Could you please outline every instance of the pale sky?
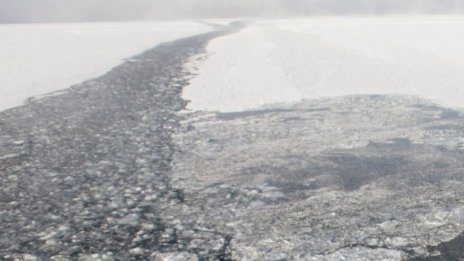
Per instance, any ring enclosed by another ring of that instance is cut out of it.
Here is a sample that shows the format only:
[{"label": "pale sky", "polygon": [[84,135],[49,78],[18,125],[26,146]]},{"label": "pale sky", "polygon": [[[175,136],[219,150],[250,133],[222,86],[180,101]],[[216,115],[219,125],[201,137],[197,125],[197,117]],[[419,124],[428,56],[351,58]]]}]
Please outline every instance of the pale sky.
[{"label": "pale sky", "polygon": [[460,13],[464,4],[464,0],[0,0],[0,22],[61,22],[86,21],[150,20],[181,19],[225,17],[268,17],[298,15],[318,15],[377,14],[404,13]]}]

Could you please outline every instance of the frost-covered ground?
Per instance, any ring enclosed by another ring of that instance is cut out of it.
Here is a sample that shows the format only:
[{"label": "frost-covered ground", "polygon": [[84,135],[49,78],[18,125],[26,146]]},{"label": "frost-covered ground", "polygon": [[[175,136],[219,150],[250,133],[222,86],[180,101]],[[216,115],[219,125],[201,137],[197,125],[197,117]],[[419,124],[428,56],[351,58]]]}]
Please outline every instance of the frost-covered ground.
[{"label": "frost-covered ground", "polygon": [[403,94],[416,95],[432,99],[446,106],[464,107],[464,23],[464,18],[455,16],[433,16],[427,17],[353,18],[323,18],[258,21],[239,33],[216,39],[210,43],[208,48],[209,56],[206,62],[200,66],[199,75],[184,92],[184,97],[192,101],[188,108],[226,111],[234,111],[253,108],[263,104],[292,101],[308,98],[354,94]]},{"label": "frost-covered ground", "polygon": [[209,31],[211,27],[205,24],[187,21],[183,22],[143,22],[121,23],[91,23],[69,24],[42,24],[0,25],[0,110],[21,105],[26,98],[59,90],[92,78],[98,77],[123,62],[124,58],[131,57],[160,43]]}]

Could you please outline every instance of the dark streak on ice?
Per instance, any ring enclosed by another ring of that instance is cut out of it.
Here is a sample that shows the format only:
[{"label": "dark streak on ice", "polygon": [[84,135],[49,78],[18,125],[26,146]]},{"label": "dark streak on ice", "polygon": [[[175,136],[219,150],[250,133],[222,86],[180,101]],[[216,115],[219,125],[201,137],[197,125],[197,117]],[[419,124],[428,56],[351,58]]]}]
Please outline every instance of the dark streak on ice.
[{"label": "dark streak on ice", "polygon": [[[182,89],[188,82],[189,73],[185,72],[183,65],[190,56],[204,52],[206,44],[212,39],[239,29],[241,24],[233,24],[218,31],[187,38],[160,45],[133,58],[99,78],[79,84],[58,95],[29,101],[26,105],[0,113],[0,260],[16,260],[26,254],[42,260],[48,260],[52,258],[85,259],[88,254],[100,258],[114,258],[118,260],[146,260],[155,253],[171,251],[190,251],[186,247],[194,238],[187,237],[164,221],[163,210],[165,206],[184,203],[183,192],[172,188],[168,174],[175,149],[171,136],[178,127],[180,118],[176,113],[185,107],[186,103],[180,96]],[[229,235],[222,235],[224,246],[214,250],[200,248],[191,253],[201,259],[227,259],[227,245],[230,240]]]}]

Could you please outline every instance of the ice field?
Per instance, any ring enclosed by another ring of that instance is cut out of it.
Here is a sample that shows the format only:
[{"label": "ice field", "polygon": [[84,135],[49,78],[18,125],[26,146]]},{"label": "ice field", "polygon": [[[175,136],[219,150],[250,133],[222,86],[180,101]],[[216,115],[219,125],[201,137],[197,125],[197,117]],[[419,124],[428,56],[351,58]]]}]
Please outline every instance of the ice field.
[{"label": "ice field", "polygon": [[184,97],[192,101],[188,108],[197,110],[238,111],[254,108],[261,105],[279,102],[290,102],[309,98],[328,97],[352,94],[405,94],[416,95],[430,99],[447,106],[464,107],[464,18],[452,16],[360,18],[321,18],[257,21],[239,33],[212,40],[208,48],[209,56],[206,62],[200,65],[199,74],[185,90]]}]

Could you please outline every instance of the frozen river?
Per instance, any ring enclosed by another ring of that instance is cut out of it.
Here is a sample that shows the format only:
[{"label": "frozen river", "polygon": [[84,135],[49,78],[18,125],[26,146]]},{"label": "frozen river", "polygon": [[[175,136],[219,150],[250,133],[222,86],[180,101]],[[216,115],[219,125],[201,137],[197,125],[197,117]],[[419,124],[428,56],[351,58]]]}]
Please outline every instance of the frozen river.
[{"label": "frozen river", "polygon": [[[187,102],[181,97],[194,99],[189,108],[228,111],[248,109],[264,104],[324,96],[363,93],[413,93],[447,102],[460,101],[461,64],[459,38],[451,36],[459,31],[460,19],[454,18],[395,19],[348,19],[260,21],[243,28],[243,22],[217,27],[215,31],[162,44],[129,59],[104,75],[0,113],[0,260],[366,260],[462,260],[464,235],[464,174],[464,113],[409,95],[359,95],[311,100],[284,106],[251,111],[233,112],[185,111]],[[37,93],[48,92],[59,86],[58,76],[70,76],[72,63],[81,72],[99,66],[105,50],[120,58],[128,56],[116,49],[137,37],[116,43],[102,38],[111,48],[89,48],[89,59],[67,40],[58,46],[72,45],[75,49],[25,56],[24,65],[34,67],[31,58],[46,72],[56,72],[47,78],[57,84],[43,84],[51,89],[30,89]],[[20,52],[3,63],[17,69],[22,67]],[[16,77],[29,82],[37,71],[29,69]],[[60,71],[53,57],[70,63]],[[1,86],[15,94],[15,80]],[[95,40],[86,47],[104,43]],[[33,44],[23,52],[36,50]],[[61,31],[56,38],[64,39]]]}]

